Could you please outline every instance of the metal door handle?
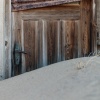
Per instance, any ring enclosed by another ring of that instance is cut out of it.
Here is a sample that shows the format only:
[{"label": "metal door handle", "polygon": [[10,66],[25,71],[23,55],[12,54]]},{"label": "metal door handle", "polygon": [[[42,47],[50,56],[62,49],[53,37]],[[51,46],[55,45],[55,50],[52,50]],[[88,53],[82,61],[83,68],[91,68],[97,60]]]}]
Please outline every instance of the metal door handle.
[{"label": "metal door handle", "polygon": [[14,51],[17,53],[29,54],[27,52],[19,50]]}]

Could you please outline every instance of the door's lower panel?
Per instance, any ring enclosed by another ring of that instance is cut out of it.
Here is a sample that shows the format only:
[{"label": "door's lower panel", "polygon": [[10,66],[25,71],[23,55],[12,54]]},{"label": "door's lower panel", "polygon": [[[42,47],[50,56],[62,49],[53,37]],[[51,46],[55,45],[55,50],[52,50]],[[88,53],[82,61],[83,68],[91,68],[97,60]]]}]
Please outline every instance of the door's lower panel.
[{"label": "door's lower panel", "polygon": [[24,59],[25,59],[25,66],[26,66],[25,70],[28,71],[33,70],[37,68],[38,68],[51,64],[62,61],[78,57],[80,56],[80,49],[79,49],[81,45],[78,42],[80,41],[81,43],[80,36],[80,30],[79,32],[80,21],[78,20],[27,20],[23,21],[23,30],[21,34],[23,34],[24,39],[23,40],[24,46],[23,50],[27,52]]}]

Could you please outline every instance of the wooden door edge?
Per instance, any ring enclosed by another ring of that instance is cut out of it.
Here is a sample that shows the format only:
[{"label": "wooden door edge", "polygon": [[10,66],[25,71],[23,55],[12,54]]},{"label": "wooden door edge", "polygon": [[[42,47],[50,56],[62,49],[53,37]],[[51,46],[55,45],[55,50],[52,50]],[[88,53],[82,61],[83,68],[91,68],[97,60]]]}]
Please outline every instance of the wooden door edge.
[{"label": "wooden door edge", "polygon": [[[83,49],[84,47],[83,43],[84,41],[84,34],[85,32],[84,27],[87,22],[86,21],[85,14],[86,16],[86,17],[90,17],[89,20],[90,21],[88,25],[90,32],[89,31],[90,38],[88,39],[91,39],[87,41],[89,41],[90,49],[90,53],[95,54],[97,54],[97,34],[96,30],[97,28],[97,24],[96,19],[97,21],[96,10],[96,0],[82,0],[81,3],[80,7],[81,11],[81,22],[80,20],[81,24],[81,33],[79,33],[83,36],[81,37],[82,39],[82,43],[81,44]],[[84,50],[80,50],[83,51],[81,53],[83,57],[84,55]],[[86,6],[90,6],[88,7],[86,9]],[[90,14],[91,15],[88,14],[89,12]]]},{"label": "wooden door edge", "polygon": [[6,43],[4,43],[5,47],[5,67],[4,65],[5,69],[4,67],[5,71],[4,72],[5,78],[7,78],[11,77],[11,66],[12,68],[11,59],[12,59],[11,56],[12,52],[11,54],[12,50],[11,52],[11,0],[4,0],[5,2],[5,38],[4,36],[5,40],[4,42]]},{"label": "wooden door edge", "polygon": [[92,52],[94,52],[96,56],[97,54],[97,9],[96,0],[92,0],[91,5],[92,12],[91,21],[91,40],[92,44],[91,42]]}]

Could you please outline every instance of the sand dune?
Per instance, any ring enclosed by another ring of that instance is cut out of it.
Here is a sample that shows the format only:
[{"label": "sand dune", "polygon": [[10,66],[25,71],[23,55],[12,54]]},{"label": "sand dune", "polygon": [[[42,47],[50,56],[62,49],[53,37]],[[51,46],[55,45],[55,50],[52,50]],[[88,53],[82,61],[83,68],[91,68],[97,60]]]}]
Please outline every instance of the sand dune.
[{"label": "sand dune", "polygon": [[42,68],[16,77],[5,80],[0,82],[0,100],[100,100],[100,59],[99,57],[95,57],[91,58],[87,57],[89,58],[81,58],[73,60],[66,61],[51,65],[47,67]]}]

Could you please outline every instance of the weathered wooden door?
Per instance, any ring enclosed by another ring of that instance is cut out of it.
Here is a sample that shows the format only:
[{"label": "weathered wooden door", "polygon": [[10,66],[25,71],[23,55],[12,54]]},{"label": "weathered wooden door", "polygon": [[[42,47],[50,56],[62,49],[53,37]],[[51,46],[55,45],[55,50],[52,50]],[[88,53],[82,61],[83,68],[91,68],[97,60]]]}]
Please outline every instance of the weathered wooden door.
[{"label": "weathered wooden door", "polygon": [[[83,56],[82,51],[83,44],[82,37],[81,29],[80,27],[82,23],[81,18],[80,4],[76,4],[78,5],[63,5],[52,7],[43,8],[30,10],[16,12],[12,12],[12,50],[14,50],[14,45],[19,44],[21,48],[22,54],[20,51],[21,55],[21,63],[20,69],[22,73],[28,71],[43,67],[44,66],[58,62],[75,58]],[[89,49],[89,42],[88,40],[84,40],[86,44],[85,48],[86,52],[85,54],[87,54],[90,52]],[[87,30],[87,34],[84,35],[89,38],[89,31]],[[14,74],[19,73],[16,69]]]}]

